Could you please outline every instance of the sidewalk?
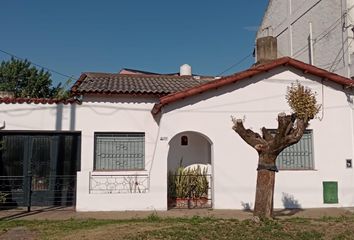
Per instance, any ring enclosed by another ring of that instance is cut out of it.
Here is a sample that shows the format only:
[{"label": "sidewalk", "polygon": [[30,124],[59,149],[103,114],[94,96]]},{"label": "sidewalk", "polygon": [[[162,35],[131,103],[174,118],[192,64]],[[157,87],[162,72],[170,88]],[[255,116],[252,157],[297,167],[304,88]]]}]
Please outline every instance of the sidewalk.
[{"label": "sidewalk", "polygon": [[[165,211],[133,211],[111,212],[77,212],[72,208],[50,207],[48,208],[33,208],[31,212],[27,212],[26,209],[0,210],[0,220],[57,220],[80,219],[118,219],[145,218],[154,214],[160,217],[191,217],[195,216],[206,217],[224,218],[228,219],[233,218],[241,220],[252,218],[252,212],[239,210],[222,210],[200,209],[176,209]],[[304,209],[282,210],[275,210],[275,216],[278,218],[298,217],[313,218],[318,218],[326,216],[336,217],[337,216],[350,215],[354,214],[354,208],[319,208],[317,209]]]}]

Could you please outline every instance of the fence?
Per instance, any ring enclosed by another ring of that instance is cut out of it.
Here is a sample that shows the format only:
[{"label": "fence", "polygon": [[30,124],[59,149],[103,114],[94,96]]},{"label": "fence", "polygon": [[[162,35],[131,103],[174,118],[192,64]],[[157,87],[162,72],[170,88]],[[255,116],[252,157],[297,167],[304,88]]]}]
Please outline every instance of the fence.
[{"label": "fence", "polygon": [[0,176],[0,192],[3,197],[4,202],[0,204],[0,208],[9,208],[26,206],[30,212],[31,206],[70,206],[75,205],[76,195],[76,175],[55,175],[48,177],[24,176]]}]

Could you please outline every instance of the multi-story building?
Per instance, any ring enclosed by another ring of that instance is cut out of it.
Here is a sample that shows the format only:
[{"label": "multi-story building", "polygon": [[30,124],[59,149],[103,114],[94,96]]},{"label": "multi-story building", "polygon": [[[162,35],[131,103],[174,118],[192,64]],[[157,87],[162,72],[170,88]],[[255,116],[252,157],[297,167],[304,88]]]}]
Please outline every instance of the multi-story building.
[{"label": "multi-story building", "polygon": [[354,0],[270,0],[257,34],[257,39],[266,36],[274,36],[277,40],[277,57],[289,56],[299,60],[347,77],[354,77],[354,44],[353,40],[354,24]]}]

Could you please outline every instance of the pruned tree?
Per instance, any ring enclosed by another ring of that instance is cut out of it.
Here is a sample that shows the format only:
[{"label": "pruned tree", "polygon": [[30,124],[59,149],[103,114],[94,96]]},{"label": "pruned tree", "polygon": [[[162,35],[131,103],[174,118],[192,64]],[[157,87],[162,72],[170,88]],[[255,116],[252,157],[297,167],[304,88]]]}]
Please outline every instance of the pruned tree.
[{"label": "pruned tree", "polygon": [[288,88],[286,96],[287,101],[292,111],[292,114],[279,113],[277,118],[278,126],[276,130],[272,131],[264,127],[261,130],[261,135],[251,130],[244,127],[242,120],[232,117],[233,124],[233,129],[243,140],[257,151],[259,156],[257,172],[257,180],[254,215],[263,218],[271,218],[273,213],[273,202],[275,179],[275,173],[277,172],[276,159],[279,154],[287,147],[297,143],[301,138],[311,119],[313,119],[319,111],[320,107],[317,103],[315,95],[310,89],[303,86],[298,82],[293,84]]}]

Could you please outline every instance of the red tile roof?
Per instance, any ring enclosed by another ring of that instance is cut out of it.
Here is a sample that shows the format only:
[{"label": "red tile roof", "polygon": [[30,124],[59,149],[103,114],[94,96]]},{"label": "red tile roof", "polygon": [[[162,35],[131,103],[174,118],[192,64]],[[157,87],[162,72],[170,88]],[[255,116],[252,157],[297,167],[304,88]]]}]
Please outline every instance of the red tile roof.
[{"label": "red tile roof", "polygon": [[78,100],[73,98],[64,100],[56,99],[38,98],[16,98],[2,97],[4,98],[0,98],[0,104],[4,103],[7,104],[20,104],[24,103],[29,104],[35,103],[33,104],[68,104],[79,103],[79,101]]},{"label": "red tile roof", "polygon": [[160,112],[161,108],[166,105],[180,100],[195,95],[211,90],[231,84],[244,79],[249,78],[254,76],[282,66],[289,66],[301,70],[305,73],[311,74],[319,77],[326,80],[331,81],[344,86],[349,87],[354,87],[354,81],[350,79],[327,71],[294,59],[288,57],[284,57],[275,60],[271,62],[261,65],[256,66],[244,71],[225,77],[197,86],[161,97],[159,103],[155,104],[151,112],[155,115]]},{"label": "red tile roof", "polygon": [[208,77],[183,76],[143,74],[123,74],[101,73],[83,73],[71,89],[71,93],[74,95],[87,94],[141,94],[161,96],[191,88],[214,80],[214,78]]}]

